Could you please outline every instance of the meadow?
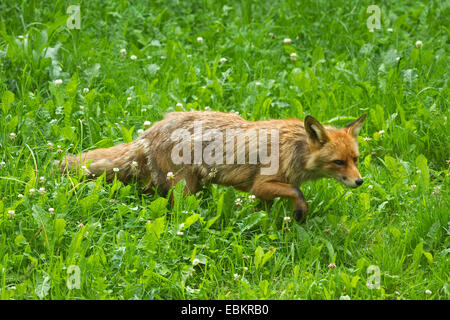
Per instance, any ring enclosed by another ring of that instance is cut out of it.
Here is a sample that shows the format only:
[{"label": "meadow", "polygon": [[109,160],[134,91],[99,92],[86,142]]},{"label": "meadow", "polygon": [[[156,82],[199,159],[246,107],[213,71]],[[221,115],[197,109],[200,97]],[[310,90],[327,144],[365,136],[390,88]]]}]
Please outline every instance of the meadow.
[{"label": "meadow", "polygon": [[[446,299],[450,298],[449,121],[449,1],[377,1],[380,22],[367,10],[372,1],[281,0],[277,1],[172,1],[79,1],[79,12],[71,1],[5,1],[0,2],[0,299]],[[270,206],[234,189],[210,184],[195,195],[183,196],[183,182],[172,189],[173,205],[167,197],[142,193],[140,184],[107,183],[103,175],[91,181],[81,174],[61,175],[53,163],[66,155],[131,141],[169,111],[206,109],[238,113],[246,119],[300,118],[311,115],[323,123],[343,127],[364,113],[368,115],[359,138],[361,156],[359,168],[365,182],[359,189],[349,189],[328,178],[302,185],[310,210],[304,223],[295,223],[290,201],[277,199]]]}]

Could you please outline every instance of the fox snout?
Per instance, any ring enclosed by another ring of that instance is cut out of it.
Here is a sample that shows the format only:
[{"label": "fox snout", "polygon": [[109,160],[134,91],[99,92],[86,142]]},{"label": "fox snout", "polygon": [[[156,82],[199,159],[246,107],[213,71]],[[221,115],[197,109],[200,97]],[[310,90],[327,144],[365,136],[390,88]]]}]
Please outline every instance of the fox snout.
[{"label": "fox snout", "polygon": [[363,180],[359,175],[356,177],[351,178],[347,176],[339,174],[336,176],[334,176],[335,179],[343,184],[348,187],[352,188],[356,188],[362,185],[364,181]]},{"label": "fox snout", "polygon": [[342,182],[347,186],[352,188],[356,188],[362,185],[363,184],[363,180],[362,178],[358,178],[356,179],[351,180],[347,179],[343,181],[345,182]]}]

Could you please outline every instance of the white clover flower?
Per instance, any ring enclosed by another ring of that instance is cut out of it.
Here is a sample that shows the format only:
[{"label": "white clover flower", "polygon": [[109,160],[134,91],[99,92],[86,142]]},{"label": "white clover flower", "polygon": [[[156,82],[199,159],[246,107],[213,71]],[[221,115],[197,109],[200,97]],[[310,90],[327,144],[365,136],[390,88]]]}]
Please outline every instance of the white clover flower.
[{"label": "white clover flower", "polygon": [[198,38],[197,36],[197,41],[198,43],[202,43],[203,42],[203,38],[199,36]]},{"label": "white clover flower", "polygon": [[33,188],[32,187],[29,191],[30,196],[33,196],[34,195],[36,190]]},{"label": "white clover flower", "polygon": [[145,131],[142,129],[140,129],[137,131],[138,135],[142,135]]},{"label": "white clover flower", "polygon": [[23,35],[19,35],[18,38],[18,39],[23,40],[24,38],[24,36]]},{"label": "white clover flower", "polygon": [[172,179],[174,178],[174,173],[172,172],[168,172],[167,175],[167,179],[171,180]]},{"label": "white clover flower", "polygon": [[83,228],[84,226],[84,225],[81,221],[78,225],[78,228]]},{"label": "white clover flower", "polygon": [[89,175],[91,173],[88,168],[84,165],[82,166],[81,167],[81,168],[86,175]]},{"label": "white clover flower", "polygon": [[423,45],[422,41],[418,40],[415,44],[418,49],[419,47],[419,49],[423,47]]},{"label": "white clover flower", "polygon": [[2,167],[6,165],[7,164],[3,161],[0,162],[0,167]]},{"label": "white clover flower", "polygon": [[385,132],[384,130],[381,130],[377,133],[381,136],[383,136]]},{"label": "white clover flower", "polygon": [[127,97],[127,101],[129,102],[133,99],[131,97]]},{"label": "white clover flower", "polygon": [[286,222],[291,222],[291,217],[287,216],[285,216],[283,220]]},{"label": "white clover flower", "polygon": [[54,214],[54,208],[49,208],[48,210],[51,216],[52,215]]},{"label": "white clover flower", "polygon": [[201,261],[197,258],[195,258],[194,260],[193,258],[192,265],[194,266],[198,265],[200,262]]},{"label": "white clover flower", "polygon": [[184,233],[182,231],[178,231],[177,234],[179,236],[183,236]]},{"label": "white clover flower", "polygon": [[13,210],[8,210],[8,217],[9,219],[13,219],[15,215],[15,211]]},{"label": "white clover flower", "polygon": [[414,184],[412,186],[411,184],[411,189],[414,190],[415,190],[417,186]]},{"label": "white clover flower", "polygon": [[223,64],[227,62],[227,58],[224,57],[220,59],[220,63],[222,63]]},{"label": "white clover flower", "polygon": [[82,109],[82,112],[85,108],[85,107],[81,105],[79,107],[81,111]]},{"label": "white clover flower", "polygon": [[125,55],[126,57],[127,53],[126,49],[121,49],[120,52],[124,57]]},{"label": "white clover flower", "polygon": [[206,111],[210,111],[212,109],[208,106],[207,106],[203,109]]},{"label": "white clover flower", "polygon": [[181,108],[183,108],[183,104],[182,103],[178,103],[177,102],[176,107]]},{"label": "white clover flower", "polygon": [[368,185],[368,189],[371,190],[373,190],[373,185]]},{"label": "white clover flower", "polygon": [[83,88],[83,93],[85,94],[89,93],[90,89],[89,91],[89,88]]},{"label": "white clover flower", "polygon": [[242,201],[241,198],[237,198],[235,201],[235,205],[237,206],[241,206],[242,205]]},{"label": "white clover flower", "polygon": [[23,194],[18,194],[18,198],[21,199],[23,198]]},{"label": "white clover flower", "polygon": [[290,56],[290,60],[293,61],[297,61],[298,55],[295,53],[291,53]]},{"label": "white clover flower", "polygon": [[285,38],[283,41],[284,44],[286,45],[290,45],[292,41],[291,40],[290,38]]},{"label": "white clover flower", "polygon": [[131,54],[130,59],[134,61],[137,60],[137,56],[136,55],[132,55]]},{"label": "white clover flower", "polygon": [[396,57],[396,62],[399,62],[401,59],[401,57]]},{"label": "white clover flower", "polygon": [[440,191],[441,187],[439,186],[435,186],[433,189],[433,193],[431,194],[436,195],[440,195]]},{"label": "white clover flower", "polygon": [[149,121],[145,121],[143,125],[145,126],[143,127],[150,127],[151,126],[151,122]]},{"label": "white clover flower", "polygon": [[238,274],[234,274],[233,277],[234,275],[234,280],[239,280],[240,275]]},{"label": "white clover flower", "polygon": [[58,86],[62,84],[63,82],[63,80],[61,79],[56,79],[55,81],[54,79],[54,84]]},{"label": "white clover flower", "polygon": [[46,193],[46,189],[44,187],[40,187],[42,188],[39,188],[39,193],[40,195],[44,195]]},{"label": "white clover flower", "polygon": [[54,145],[53,144],[52,142],[48,142],[47,145],[47,147],[51,150],[52,150]]},{"label": "white clover flower", "polygon": [[425,291],[425,292],[427,295],[431,295],[432,293],[432,291],[428,289],[426,290]]},{"label": "white clover flower", "polygon": [[113,167],[113,172],[117,173],[118,171],[119,173],[119,168],[115,167],[114,169]]},{"label": "white clover flower", "polygon": [[132,169],[136,169],[138,166],[138,162],[136,161],[132,161],[131,163],[131,167]]},{"label": "white clover flower", "polygon": [[13,132],[9,134],[10,141],[11,139],[12,141],[16,139],[17,136],[16,133]]},{"label": "white clover flower", "polygon": [[249,197],[249,202],[252,203],[253,203],[256,197],[255,195],[249,195],[248,199]]},{"label": "white clover flower", "polygon": [[243,269],[244,271],[248,271],[248,267],[244,267]]},{"label": "white clover flower", "polygon": [[393,33],[391,32],[393,32],[393,28],[387,28],[387,32]]},{"label": "white clover flower", "polygon": [[363,140],[366,141],[370,141],[373,139],[369,137],[364,137]]},{"label": "white clover flower", "polygon": [[336,265],[334,263],[330,263],[328,266],[328,268],[332,269],[336,268]]},{"label": "white clover flower", "polygon": [[39,179],[39,180],[41,184],[45,182],[45,177],[43,176],[42,175]]},{"label": "white clover flower", "polygon": [[167,59],[166,58],[166,56],[162,55],[160,58],[163,60]]},{"label": "white clover flower", "polygon": [[212,168],[209,173],[210,174],[208,174],[210,178],[214,178],[216,176],[217,172],[217,168]]}]

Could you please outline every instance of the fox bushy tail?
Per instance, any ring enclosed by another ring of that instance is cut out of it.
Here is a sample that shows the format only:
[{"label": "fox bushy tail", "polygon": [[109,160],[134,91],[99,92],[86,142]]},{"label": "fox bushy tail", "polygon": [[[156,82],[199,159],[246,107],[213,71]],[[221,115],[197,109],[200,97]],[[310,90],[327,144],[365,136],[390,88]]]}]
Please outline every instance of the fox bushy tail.
[{"label": "fox bushy tail", "polygon": [[62,171],[71,170],[83,170],[89,177],[96,177],[101,175],[106,171],[106,178],[109,182],[116,176],[120,181],[127,182],[133,177],[137,177],[142,174],[142,170],[145,166],[147,145],[146,141],[142,139],[138,139],[130,143],[118,145],[108,148],[103,148],[94,150],[76,155],[68,155],[63,158],[59,164]]}]

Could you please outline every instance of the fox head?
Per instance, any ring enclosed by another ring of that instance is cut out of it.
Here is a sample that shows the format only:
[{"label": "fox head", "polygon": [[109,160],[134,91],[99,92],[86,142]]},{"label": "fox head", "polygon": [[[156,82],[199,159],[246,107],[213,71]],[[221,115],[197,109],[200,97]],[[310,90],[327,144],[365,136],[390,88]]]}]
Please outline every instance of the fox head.
[{"label": "fox head", "polygon": [[342,129],[338,129],[321,125],[315,118],[308,116],[305,118],[304,125],[310,150],[310,155],[306,167],[322,176],[329,176],[349,187],[355,188],[361,185],[363,181],[357,167],[359,154],[358,142],[357,139],[363,123],[366,117],[365,113],[355,121]]}]

